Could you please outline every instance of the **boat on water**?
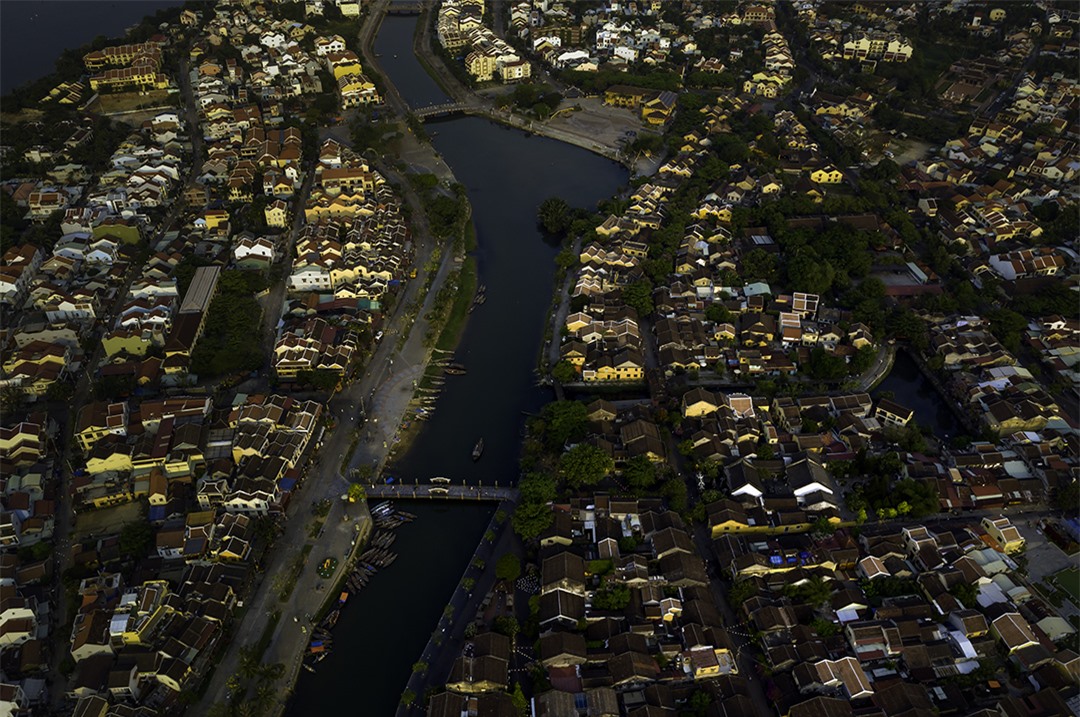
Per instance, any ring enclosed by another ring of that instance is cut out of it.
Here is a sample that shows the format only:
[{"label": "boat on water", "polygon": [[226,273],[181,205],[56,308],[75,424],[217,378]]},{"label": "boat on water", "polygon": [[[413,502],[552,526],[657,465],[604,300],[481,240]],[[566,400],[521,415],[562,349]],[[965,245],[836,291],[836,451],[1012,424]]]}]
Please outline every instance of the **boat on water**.
[{"label": "boat on water", "polygon": [[473,450],[472,455],[472,460],[477,461],[480,457],[484,448],[484,442],[483,438],[480,438]]},{"label": "boat on water", "polygon": [[464,375],[466,371],[465,367],[459,363],[452,363],[445,367],[444,372],[448,375]]}]

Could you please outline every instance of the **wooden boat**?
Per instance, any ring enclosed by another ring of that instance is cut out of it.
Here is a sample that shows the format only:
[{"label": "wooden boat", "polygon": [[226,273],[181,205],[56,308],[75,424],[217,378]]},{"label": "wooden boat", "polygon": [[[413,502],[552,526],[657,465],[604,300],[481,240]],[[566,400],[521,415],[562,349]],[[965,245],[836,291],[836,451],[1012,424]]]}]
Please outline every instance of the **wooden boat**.
[{"label": "wooden boat", "polygon": [[474,448],[472,454],[472,460],[477,461],[480,457],[484,448],[484,441],[481,437],[478,442]]}]

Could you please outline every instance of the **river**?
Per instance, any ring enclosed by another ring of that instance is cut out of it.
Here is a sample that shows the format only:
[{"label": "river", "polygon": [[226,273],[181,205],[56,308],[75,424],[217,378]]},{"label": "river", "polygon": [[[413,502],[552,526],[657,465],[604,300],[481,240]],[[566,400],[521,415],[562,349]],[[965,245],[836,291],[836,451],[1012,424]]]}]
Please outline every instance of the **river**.
[{"label": "river", "polygon": [[181,0],[97,0],[90,2],[74,0],[1,0],[0,9],[0,93],[5,94],[18,87],[48,74],[64,49],[77,47],[90,42],[99,35],[118,38],[123,36],[125,29],[162,9],[182,4]]},{"label": "river", "polygon": [[894,402],[913,410],[915,421],[921,426],[930,428],[934,436],[941,438],[948,436],[953,437],[966,432],[946,403],[948,399],[942,396],[920,370],[917,364],[905,350],[898,350],[894,364],[889,374],[871,393],[875,398],[883,392],[892,392]]},{"label": "river", "polygon": [[[612,195],[629,179],[626,168],[579,148],[513,130],[482,118],[459,118],[428,124],[435,146],[469,194],[477,233],[479,282],[486,285],[488,300],[469,317],[456,357],[467,367],[467,375],[448,378],[432,419],[426,422],[410,450],[389,470],[406,480],[443,476],[472,483],[516,482],[524,413],[537,411],[552,395],[536,386],[535,373],[553,290],[554,259],[559,246],[544,241],[535,224],[536,208],[543,199],[556,194],[575,206],[592,208],[600,200]],[[303,671],[287,714],[296,716],[346,711],[368,715],[392,715],[412,669],[480,538],[494,506],[444,506],[413,504],[406,507],[420,517],[402,529],[395,547],[400,556],[394,566],[351,599],[335,631],[335,649],[313,675]],[[387,16],[374,45],[384,69],[404,97],[414,108],[447,100],[411,53],[416,17]],[[480,436],[486,441],[482,458],[474,463],[469,454]]]}]

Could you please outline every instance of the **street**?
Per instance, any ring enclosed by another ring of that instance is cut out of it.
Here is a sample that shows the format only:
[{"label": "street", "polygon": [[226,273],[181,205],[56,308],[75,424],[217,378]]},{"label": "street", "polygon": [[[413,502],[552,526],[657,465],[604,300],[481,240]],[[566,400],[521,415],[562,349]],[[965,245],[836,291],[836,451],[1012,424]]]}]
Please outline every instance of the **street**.
[{"label": "street", "polygon": [[[69,613],[75,606],[67,605],[64,595],[62,577],[73,564],[70,533],[74,525],[74,508],[71,495],[72,489],[71,463],[76,443],[73,436],[78,413],[90,397],[93,376],[104,357],[104,346],[98,340],[91,355],[85,359],[69,404],[56,409],[51,409],[58,424],[66,434],[60,460],[60,482],[56,515],[61,516],[54,524],[53,542],[61,548],[57,553],[52,579],[53,594],[59,596],[52,617],[52,629],[67,626]],[[194,186],[197,174],[196,169],[202,165],[202,139],[190,83],[186,61],[181,60],[179,69],[181,90],[187,108],[185,118],[189,135],[192,139],[192,157],[183,186],[176,190],[174,200],[164,216],[147,239],[147,246],[154,247],[178,218],[186,203],[182,192]],[[143,274],[141,261],[132,261],[126,271],[122,286],[118,289],[114,302],[107,312],[102,314],[102,325],[94,327],[93,332],[104,332],[129,298],[128,294],[131,284]],[[59,669],[59,664],[67,654],[66,649],[55,650],[49,657],[50,675],[54,677],[50,687],[49,700],[53,706],[61,704],[66,688],[66,681]]]}]

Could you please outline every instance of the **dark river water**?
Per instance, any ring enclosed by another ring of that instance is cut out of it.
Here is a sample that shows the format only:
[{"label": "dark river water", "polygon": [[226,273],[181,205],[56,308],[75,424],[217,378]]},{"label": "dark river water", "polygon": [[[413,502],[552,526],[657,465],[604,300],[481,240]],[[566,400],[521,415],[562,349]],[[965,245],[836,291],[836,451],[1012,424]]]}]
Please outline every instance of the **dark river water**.
[{"label": "dark river water", "polygon": [[181,5],[181,0],[0,0],[0,94],[5,94],[15,88],[44,76],[52,71],[56,60],[64,49],[78,47],[93,40],[98,34],[113,38],[122,37],[126,28],[136,24],[144,17],[165,8]]},{"label": "dark river water", "polygon": [[954,437],[964,432],[963,428],[947,405],[946,400],[924,376],[915,362],[905,350],[897,351],[895,362],[889,374],[871,393],[875,397],[886,391],[894,393],[894,401],[914,411],[916,422],[921,426],[929,427],[937,438],[942,438],[946,436]]},{"label": "dark river water", "polygon": [[[590,207],[616,192],[629,176],[626,168],[582,149],[517,131],[480,118],[457,118],[427,125],[436,147],[468,192],[477,233],[479,282],[486,285],[487,301],[470,315],[456,357],[468,368],[465,376],[449,377],[433,414],[411,448],[389,471],[407,481],[442,476],[471,483],[516,483],[523,413],[536,411],[551,398],[550,390],[537,388],[535,371],[553,290],[554,259],[559,247],[545,242],[536,227],[536,208],[548,196],[559,195],[575,206]],[[489,521],[494,505],[452,506],[412,503],[405,508],[418,514],[418,520],[402,528],[395,546],[399,560],[350,601],[335,631],[335,651],[319,665],[316,674],[302,673],[288,713],[291,717],[316,714],[392,715],[410,674]],[[416,17],[386,17],[375,44],[383,68],[412,107],[447,101],[411,53]],[[473,463],[470,451],[481,436],[486,441],[482,459]]]}]

